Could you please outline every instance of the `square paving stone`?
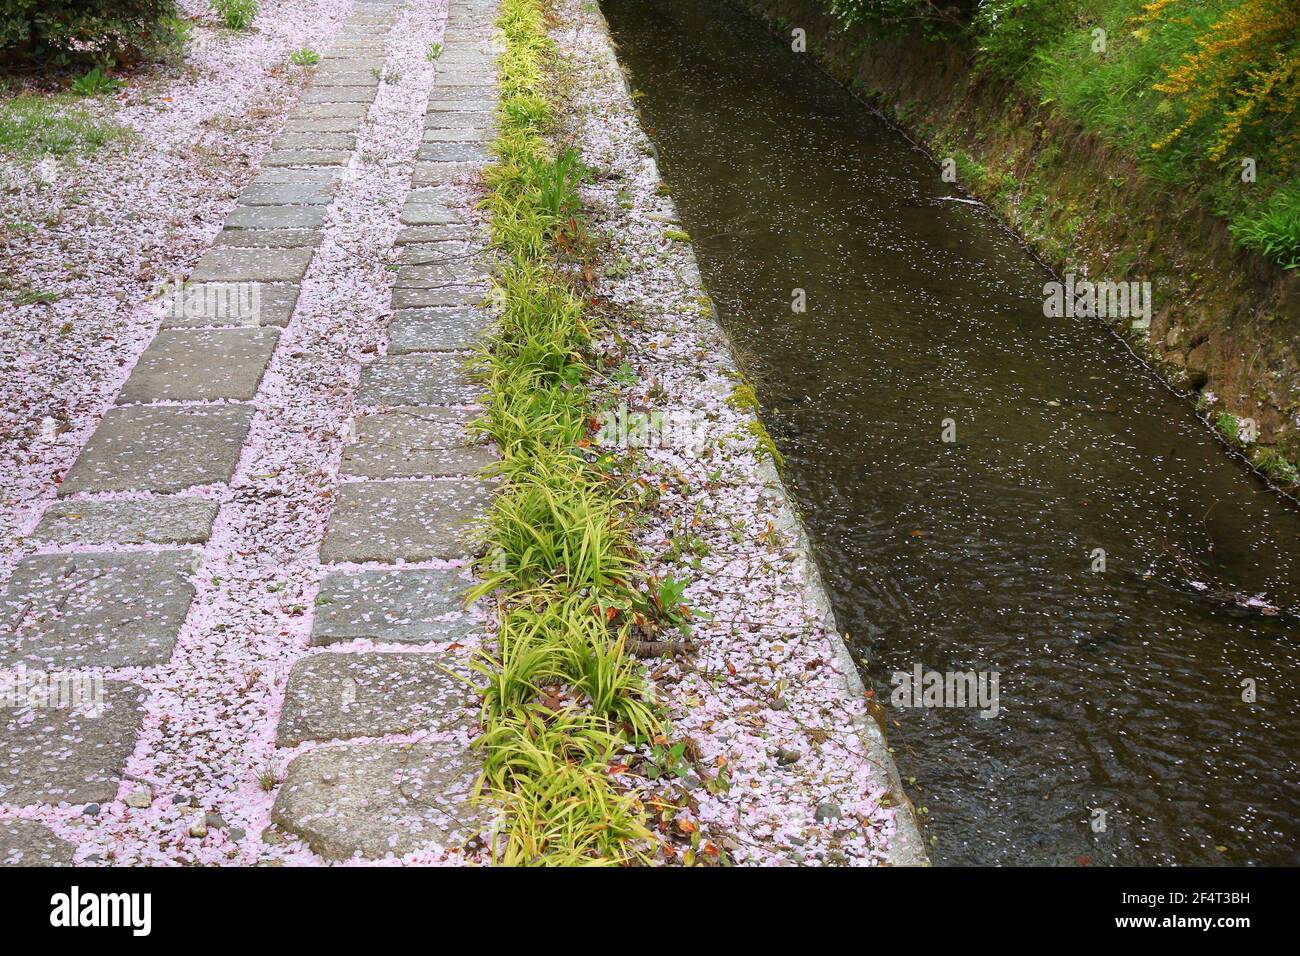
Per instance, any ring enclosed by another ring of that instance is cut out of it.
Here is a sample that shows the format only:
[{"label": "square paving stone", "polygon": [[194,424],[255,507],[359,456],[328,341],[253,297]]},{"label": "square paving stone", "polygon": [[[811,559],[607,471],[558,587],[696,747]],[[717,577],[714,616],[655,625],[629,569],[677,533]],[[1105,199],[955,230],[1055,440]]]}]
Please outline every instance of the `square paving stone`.
[{"label": "square paving stone", "polygon": [[228,482],[235,470],[250,423],[253,408],[239,405],[223,405],[207,407],[141,406],[116,407],[109,410],[60,487],[59,494],[65,496],[75,492],[148,491],[167,493],[210,483]]},{"label": "square paving stone", "polygon": [[0,802],[13,804],[104,803],[114,800],[126,762],[134,749],[141,724],[147,692],[135,684],[104,679],[102,706],[98,713],[70,707],[0,708]]},{"label": "square paving stone", "polygon": [[[314,253],[314,248],[279,248],[271,250],[254,250],[223,248],[212,248],[201,257],[190,277],[191,282],[296,282],[301,280]],[[292,188],[298,187],[260,187],[269,189]]]},{"label": "square paving stone", "polygon": [[388,329],[389,338],[388,355],[398,355],[419,352],[454,351],[468,351],[478,345],[491,327],[493,319],[486,309],[466,308],[447,309],[419,309],[399,310]]},{"label": "square paving stone", "polygon": [[351,149],[326,149],[278,148],[267,154],[263,164],[271,167],[284,166],[344,166],[350,161],[352,154]]},{"label": "square paving stone", "polygon": [[439,288],[459,285],[464,286],[486,284],[489,274],[481,261],[471,260],[453,260],[445,262],[402,266],[397,273],[396,288]]},{"label": "square paving stone", "polygon": [[[297,284],[248,282],[244,283],[187,283],[182,294],[175,298],[163,316],[162,328],[192,328],[220,326],[286,326],[291,316],[300,291]],[[221,236],[242,235],[251,238],[273,235],[284,230],[238,230],[233,233],[223,232]]]},{"label": "square paving stone", "polygon": [[472,613],[463,607],[464,594],[471,585],[456,569],[403,569],[388,571],[330,572],[323,580],[315,604],[311,643],[318,646],[361,640],[389,643],[424,643],[463,641],[481,630]]},{"label": "square paving stone", "polygon": [[[362,737],[376,737],[426,729],[432,730],[471,729],[478,724],[475,696],[464,681],[446,672],[452,667],[444,654],[387,652],[345,653],[324,652],[305,657],[295,664],[288,679],[283,710],[277,732],[277,747],[293,747],[305,741],[347,740]],[[470,676],[463,664],[459,670]]]},{"label": "square paving stone", "polygon": [[0,820],[0,867],[32,867],[71,866],[76,847],[72,844],[56,836],[45,826],[35,821],[22,819]]},{"label": "square paving stone", "polygon": [[[318,246],[321,241],[321,234],[318,230],[304,229],[282,229],[222,230],[213,242],[216,247],[239,248],[304,248]],[[316,170],[301,170],[294,168],[285,168],[289,172],[307,172]]]},{"label": "square paving stone", "polygon": [[457,354],[439,353],[387,356],[376,359],[363,368],[356,403],[361,406],[452,405],[472,404],[481,397],[481,387],[470,381],[465,366],[467,357]]},{"label": "square paving stone", "polygon": [[377,478],[468,476],[476,474],[498,458],[491,445],[474,442],[466,426],[476,414],[467,410],[439,408],[403,407],[382,413],[357,417],[355,441],[344,448],[341,469],[343,475]]},{"label": "square paving stone", "polygon": [[225,228],[238,229],[318,228],[324,223],[325,209],[319,206],[297,205],[280,205],[278,206],[240,206],[233,210],[226,219]]},{"label": "square paving stone", "polygon": [[301,183],[253,184],[248,185],[240,194],[238,200],[242,205],[265,206],[294,204],[313,205],[327,205],[334,199],[332,186]]},{"label": "square paving stone", "polygon": [[403,855],[430,844],[447,847],[462,845],[489,826],[494,816],[485,806],[472,801],[475,783],[482,769],[478,756],[468,746],[445,742],[411,744],[369,744],[318,748],[292,760],[272,808],[272,821],[277,826],[304,839],[312,850],[328,860],[342,860],[357,856],[372,859]]},{"label": "square paving stone", "polygon": [[476,286],[443,286],[434,288],[414,287],[396,287],[392,293],[391,306],[395,309],[464,307],[485,305],[488,295],[486,283]]},{"label": "square paving stone", "polygon": [[443,162],[450,161],[462,161],[483,163],[488,161],[491,157],[487,147],[470,143],[434,143],[423,144],[416,155],[419,160]]},{"label": "square paving stone", "polygon": [[270,328],[216,328],[212,329],[162,329],[145,351],[118,396],[119,403],[178,401],[250,400],[255,396],[262,377],[275,349],[280,331]]},{"label": "square paving stone", "polygon": [[168,661],[194,591],[188,580],[196,554],[188,550],[140,553],[81,552],[69,555],[35,555],[20,561],[0,602],[3,620],[0,666],[13,667],[23,664],[47,671],[99,667],[155,666]]},{"label": "square paving stone", "polygon": [[466,557],[476,549],[473,532],[491,502],[493,484],[476,479],[469,480],[345,482],[337,488],[335,504],[321,548],[321,563],[418,561]]},{"label": "square paving stone", "polygon": [[218,508],[216,502],[195,498],[159,498],[144,500],[77,501],[57,501],[47,508],[33,535],[34,539],[47,544],[143,544],[147,543],[180,545],[203,543],[209,536]]}]

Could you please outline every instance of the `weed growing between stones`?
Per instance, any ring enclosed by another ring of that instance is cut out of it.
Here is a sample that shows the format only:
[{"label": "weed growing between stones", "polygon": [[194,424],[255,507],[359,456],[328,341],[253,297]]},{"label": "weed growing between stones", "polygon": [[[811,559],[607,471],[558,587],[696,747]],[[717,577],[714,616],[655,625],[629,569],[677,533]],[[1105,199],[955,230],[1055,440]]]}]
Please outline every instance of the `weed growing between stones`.
[{"label": "weed growing between stones", "polygon": [[639,666],[625,653],[642,565],[631,538],[623,495],[603,458],[589,451],[588,424],[594,411],[587,386],[594,319],[562,270],[587,244],[576,190],[585,172],[573,151],[553,152],[544,134],[552,122],[546,71],[555,49],[546,32],[542,0],[504,0],[498,22],[502,31],[500,133],[493,147],[498,160],[488,173],[493,245],[503,257],[495,296],[504,304],[500,325],[478,358],[488,389],[487,411],[477,426],[499,443],[501,488],[487,521],[487,552],[472,599],[497,594],[499,631],[495,653],[482,659],[486,763],[482,788],[505,804],[508,823],[499,859],[508,864],[620,863],[644,857],[651,838],[637,795],[619,786],[617,756],[632,740],[655,737],[660,725]]}]

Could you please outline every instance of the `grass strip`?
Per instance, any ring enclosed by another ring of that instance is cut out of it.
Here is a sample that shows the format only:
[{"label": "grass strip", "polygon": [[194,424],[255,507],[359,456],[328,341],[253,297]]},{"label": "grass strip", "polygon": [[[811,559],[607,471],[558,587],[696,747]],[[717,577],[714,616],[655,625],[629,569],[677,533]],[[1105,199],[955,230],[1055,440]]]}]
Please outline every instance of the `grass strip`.
[{"label": "grass strip", "polygon": [[475,360],[488,392],[486,412],[476,426],[499,444],[503,457],[493,470],[501,484],[486,521],[487,550],[471,600],[495,595],[499,625],[497,645],[475,663],[482,678],[485,768],[479,791],[504,803],[508,823],[496,859],[508,865],[616,864],[647,859],[652,840],[638,796],[616,781],[617,758],[629,742],[655,736],[661,728],[642,670],[624,649],[644,570],[630,535],[627,498],[586,438],[594,406],[587,386],[599,317],[591,314],[581,290],[586,237],[577,189],[585,173],[575,149],[552,149],[555,47],[547,33],[545,0],[503,0],[497,23],[506,41],[500,63],[499,134],[492,146],[497,161],[488,169],[485,207],[492,216],[491,243],[500,258],[493,297],[503,306],[500,323]]}]

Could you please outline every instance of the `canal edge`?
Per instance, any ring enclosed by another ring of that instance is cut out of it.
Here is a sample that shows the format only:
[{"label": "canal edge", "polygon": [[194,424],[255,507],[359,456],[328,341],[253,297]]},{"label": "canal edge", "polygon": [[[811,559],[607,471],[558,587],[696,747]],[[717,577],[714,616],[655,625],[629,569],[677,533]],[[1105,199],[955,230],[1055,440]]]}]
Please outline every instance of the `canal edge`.
[{"label": "canal edge", "polygon": [[[831,600],[804,525],[789,489],[774,462],[769,459],[761,463],[759,473],[780,500],[781,531],[793,536],[792,552],[804,583],[805,598],[820,614],[835,668],[839,674],[841,694],[846,703],[866,700],[866,689],[837,622]],[[913,805],[904,788],[883,727],[866,711],[850,715],[850,724],[866,750],[867,759],[882,770],[894,810],[895,831],[890,841],[887,860],[889,866],[929,866],[929,861]],[[627,98],[636,103],[616,51],[616,45],[599,3],[584,4],[580,11],[600,38],[603,55],[608,58]],[[683,254],[707,305],[707,320],[726,346],[725,360],[737,381],[744,381],[732,339],[718,319],[717,309],[700,276],[694,250],[688,247]],[[740,412],[762,427],[757,408],[747,407]],[[663,183],[655,160],[650,157],[651,177],[658,183]],[[640,114],[635,110],[637,125],[641,126]],[[675,208],[675,200],[667,196],[667,200]]]}]

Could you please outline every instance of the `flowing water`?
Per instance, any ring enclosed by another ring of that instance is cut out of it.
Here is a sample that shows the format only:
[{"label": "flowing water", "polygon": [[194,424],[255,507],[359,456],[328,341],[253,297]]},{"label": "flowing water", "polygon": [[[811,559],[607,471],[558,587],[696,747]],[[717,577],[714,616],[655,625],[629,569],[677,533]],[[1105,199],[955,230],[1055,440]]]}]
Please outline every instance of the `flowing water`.
[{"label": "flowing water", "polygon": [[[1262,593],[1282,608],[1300,608],[1300,516],[1224,453],[1186,407],[1171,397],[1096,320],[1045,318],[1044,272],[984,208],[956,200],[937,167],[783,40],[716,0],[604,0],[659,160],[722,316],[751,372],[832,591],[838,617],[879,700],[888,700],[895,671],[997,672],[999,712],[990,718],[973,708],[886,708],[892,746],[914,802],[927,810],[926,834],[935,863],[1300,863],[1296,618],[1238,609],[1221,592]],[[805,290],[807,312],[792,311],[794,289]]]}]

